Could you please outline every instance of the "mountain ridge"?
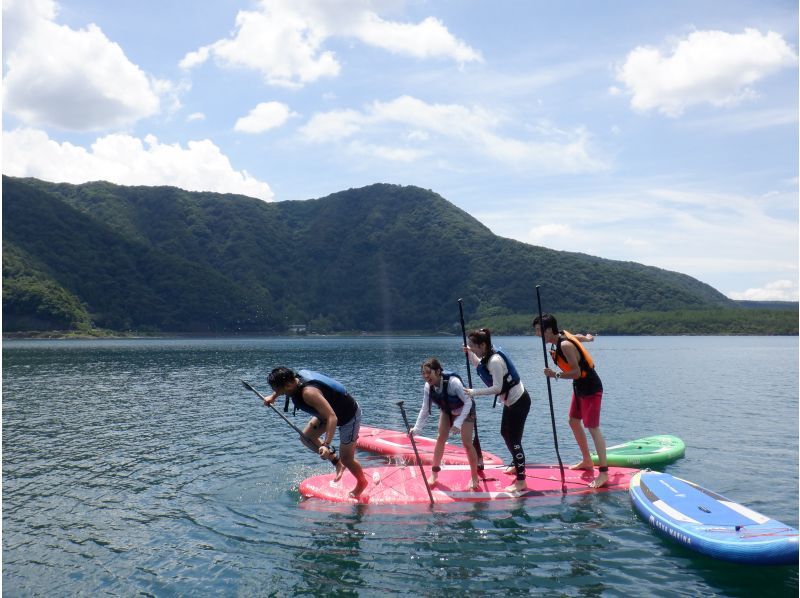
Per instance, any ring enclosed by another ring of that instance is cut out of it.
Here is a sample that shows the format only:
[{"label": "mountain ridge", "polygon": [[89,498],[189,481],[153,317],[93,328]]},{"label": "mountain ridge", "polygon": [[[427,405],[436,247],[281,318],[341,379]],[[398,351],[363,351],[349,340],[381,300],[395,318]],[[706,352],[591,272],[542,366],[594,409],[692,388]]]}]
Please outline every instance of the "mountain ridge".
[{"label": "mountain ridge", "polygon": [[337,192],[322,198],[270,203],[240,195],[185,191],[172,187],[128,187],[100,181],[75,185],[3,176],[3,245],[13,258],[8,270],[4,259],[4,330],[15,330],[32,308],[16,305],[13,291],[26,279],[62,289],[85,309],[74,320],[116,330],[140,329],[181,332],[281,332],[290,324],[315,321],[324,330],[438,330],[452,327],[455,299],[463,296],[467,318],[533,312],[534,285],[542,283],[548,311],[613,313],[733,307],[737,304],[703,282],[678,272],[572,252],[561,252],[497,236],[476,219],[431,190],[383,183]]}]

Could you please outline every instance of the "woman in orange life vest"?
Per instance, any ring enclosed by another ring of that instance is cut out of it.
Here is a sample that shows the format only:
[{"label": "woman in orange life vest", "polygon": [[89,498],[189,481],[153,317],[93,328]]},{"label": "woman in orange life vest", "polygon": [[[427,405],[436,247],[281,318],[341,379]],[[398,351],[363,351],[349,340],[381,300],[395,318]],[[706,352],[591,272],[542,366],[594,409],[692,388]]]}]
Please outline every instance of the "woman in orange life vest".
[{"label": "woman in orange life vest", "polygon": [[540,319],[537,315],[532,324],[538,337],[544,335],[544,340],[552,345],[551,354],[555,363],[561,371],[557,372],[548,367],[543,370],[546,377],[558,379],[565,378],[573,380],[573,389],[572,400],[569,412],[569,423],[581,452],[582,458],[581,462],[572,466],[571,469],[582,469],[593,472],[594,468],[589,451],[587,438],[581,426],[582,421],[592,437],[598,457],[599,474],[589,486],[596,488],[604,487],[608,481],[605,440],[599,426],[603,388],[602,383],[594,368],[592,359],[577,337],[565,331],[559,331],[556,318],[550,314],[543,314]]},{"label": "woman in orange life vest", "polygon": [[476,418],[475,406],[471,397],[465,393],[462,380],[458,375],[444,371],[438,359],[430,358],[421,365],[421,371],[425,384],[423,390],[423,402],[415,424],[409,433],[418,435],[431,413],[431,406],[434,402],[440,409],[438,433],[434,452],[431,475],[427,482],[433,487],[436,483],[445,447],[451,428],[460,431],[462,441],[471,471],[471,480],[467,490],[480,490],[480,482],[478,476],[478,459],[476,450],[473,444],[473,435]]}]

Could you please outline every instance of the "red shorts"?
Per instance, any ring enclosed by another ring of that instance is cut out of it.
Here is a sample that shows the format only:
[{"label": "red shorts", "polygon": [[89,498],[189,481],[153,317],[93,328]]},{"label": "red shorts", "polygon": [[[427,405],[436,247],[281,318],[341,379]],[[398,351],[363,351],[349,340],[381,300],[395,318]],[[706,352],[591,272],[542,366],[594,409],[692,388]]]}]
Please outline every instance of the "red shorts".
[{"label": "red shorts", "polygon": [[585,427],[590,429],[599,427],[600,419],[600,412],[603,392],[602,390],[590,395],[586,395],[579,398],[573,393],[572,400],[569,412],[569,417],[573,419],[578,419],[582,420]]}]

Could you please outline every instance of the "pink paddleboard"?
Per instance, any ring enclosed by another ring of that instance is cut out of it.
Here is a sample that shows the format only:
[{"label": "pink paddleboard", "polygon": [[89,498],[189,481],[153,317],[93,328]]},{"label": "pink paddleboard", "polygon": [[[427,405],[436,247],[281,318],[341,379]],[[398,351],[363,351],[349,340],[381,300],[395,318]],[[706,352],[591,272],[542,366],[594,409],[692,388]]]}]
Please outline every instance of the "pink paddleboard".
[{"label": "pink paddleboard", "polygon": [[[365,426],[361,426],[356,444],[357,448],[384,455],[401,458],[409,463],[417,463],[411,442],[407,434],[403,432]],[[442,464],[469,464],[463,446],[447,443],[445,449],[442,460]],[[414,436],[421,461],[425,464],[431,464],[435,445],[435,439],[422,436]],[[485,466],[503,464],[502,459],[486,451],[482,451]]]},{"label": "pink paddleboard", "polygon": [[[355,487],[355,479],[348,470],[339,482],[333,482],[334,474],[325,474],[308,478],[300,484],[299,491],[305,497],[313,497],[329,501],[388,505],[430,503],[429,497],[418,465],[365,468],[364,472],[369,482],[368,486],[358,499],[351,498],[348,493]],[[434,503],[477,502],[559,495],[563,492],[559,466],[549,465],[532,465],[527,467],[527,491],[510,493],[503,490],[515,480],[514,476],[503,474],[504,466],[494,466],[485,468],[479,492],[466,490],[471,477],[468,465],[445,465],[439,474],[437,483],[432,489]],[[588,487],[598,470],[593,473],[581,470],[564,470],[567,493],[573,495],[611,490],[620,491],[627,490],[631,478],[639,469],[617,467],[609,467],[609,484],[600,490]],[[425,466],[425,475],[430,475],[430,468]]]}]

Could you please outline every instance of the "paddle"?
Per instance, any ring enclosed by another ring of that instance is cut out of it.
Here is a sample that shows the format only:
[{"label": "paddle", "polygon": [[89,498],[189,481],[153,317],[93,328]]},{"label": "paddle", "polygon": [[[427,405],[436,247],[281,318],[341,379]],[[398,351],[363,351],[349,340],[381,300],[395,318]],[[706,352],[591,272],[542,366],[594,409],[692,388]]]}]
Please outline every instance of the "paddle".
[{"label": "paddle", "polygon": [[[296,426],[270,403],[268,406],[277,414],[292,428],[299,434],[304,445],[317,454],[319,450],[312,447],[317,446],[315,442]],[[241,380],[244,387],[250,390],[263,400],[267,397],[265,397],[251,385],[247,381]],[[336,458],[336,462],[332,461],[330,462],[336,467],[338,460]]]},{"label": "paddle", "polygon": [[411,428],[404,409],[404,401],[401,400],[397,402],[401,412],[412,446],[414,452],[417,460],[427,492],[429,496],[431,505],[434,505],[434,499],[429,485],[426,476],[422,462],[415,441],[414,436],[411,432]]},{"label": "paddle", "polygon": [[[551,387],[550,378],[546,376],[549,403],[555,449],[559,465],[562,484],[562,493],[567,494],[567,489],[563,464],[560,456],[557,435],[556,423],[555,421]],[[549,367],[548,362],[547,352],[542,321],[542,311],[539,285],[536,285],[536,290],[539,316],[540,328],[545,367]]]},{"label": "paddle", "polygon": [[[473,445],[476,451],[477,456],[478,470],[480,471],[484,469],[484,464],[480,442],[478,434],[477,413],[477,408],[474,426],[474,434]],[[458,301],[460,316],[460,321],[462,333],[463,344],[466,348],[467,343],[463,310],[462,300],[460,297]],[[468,387],[472,389],[471,366],[468,353],[465,353],[468,382]],[[495,405],[497,400],[495,396]]]}]

